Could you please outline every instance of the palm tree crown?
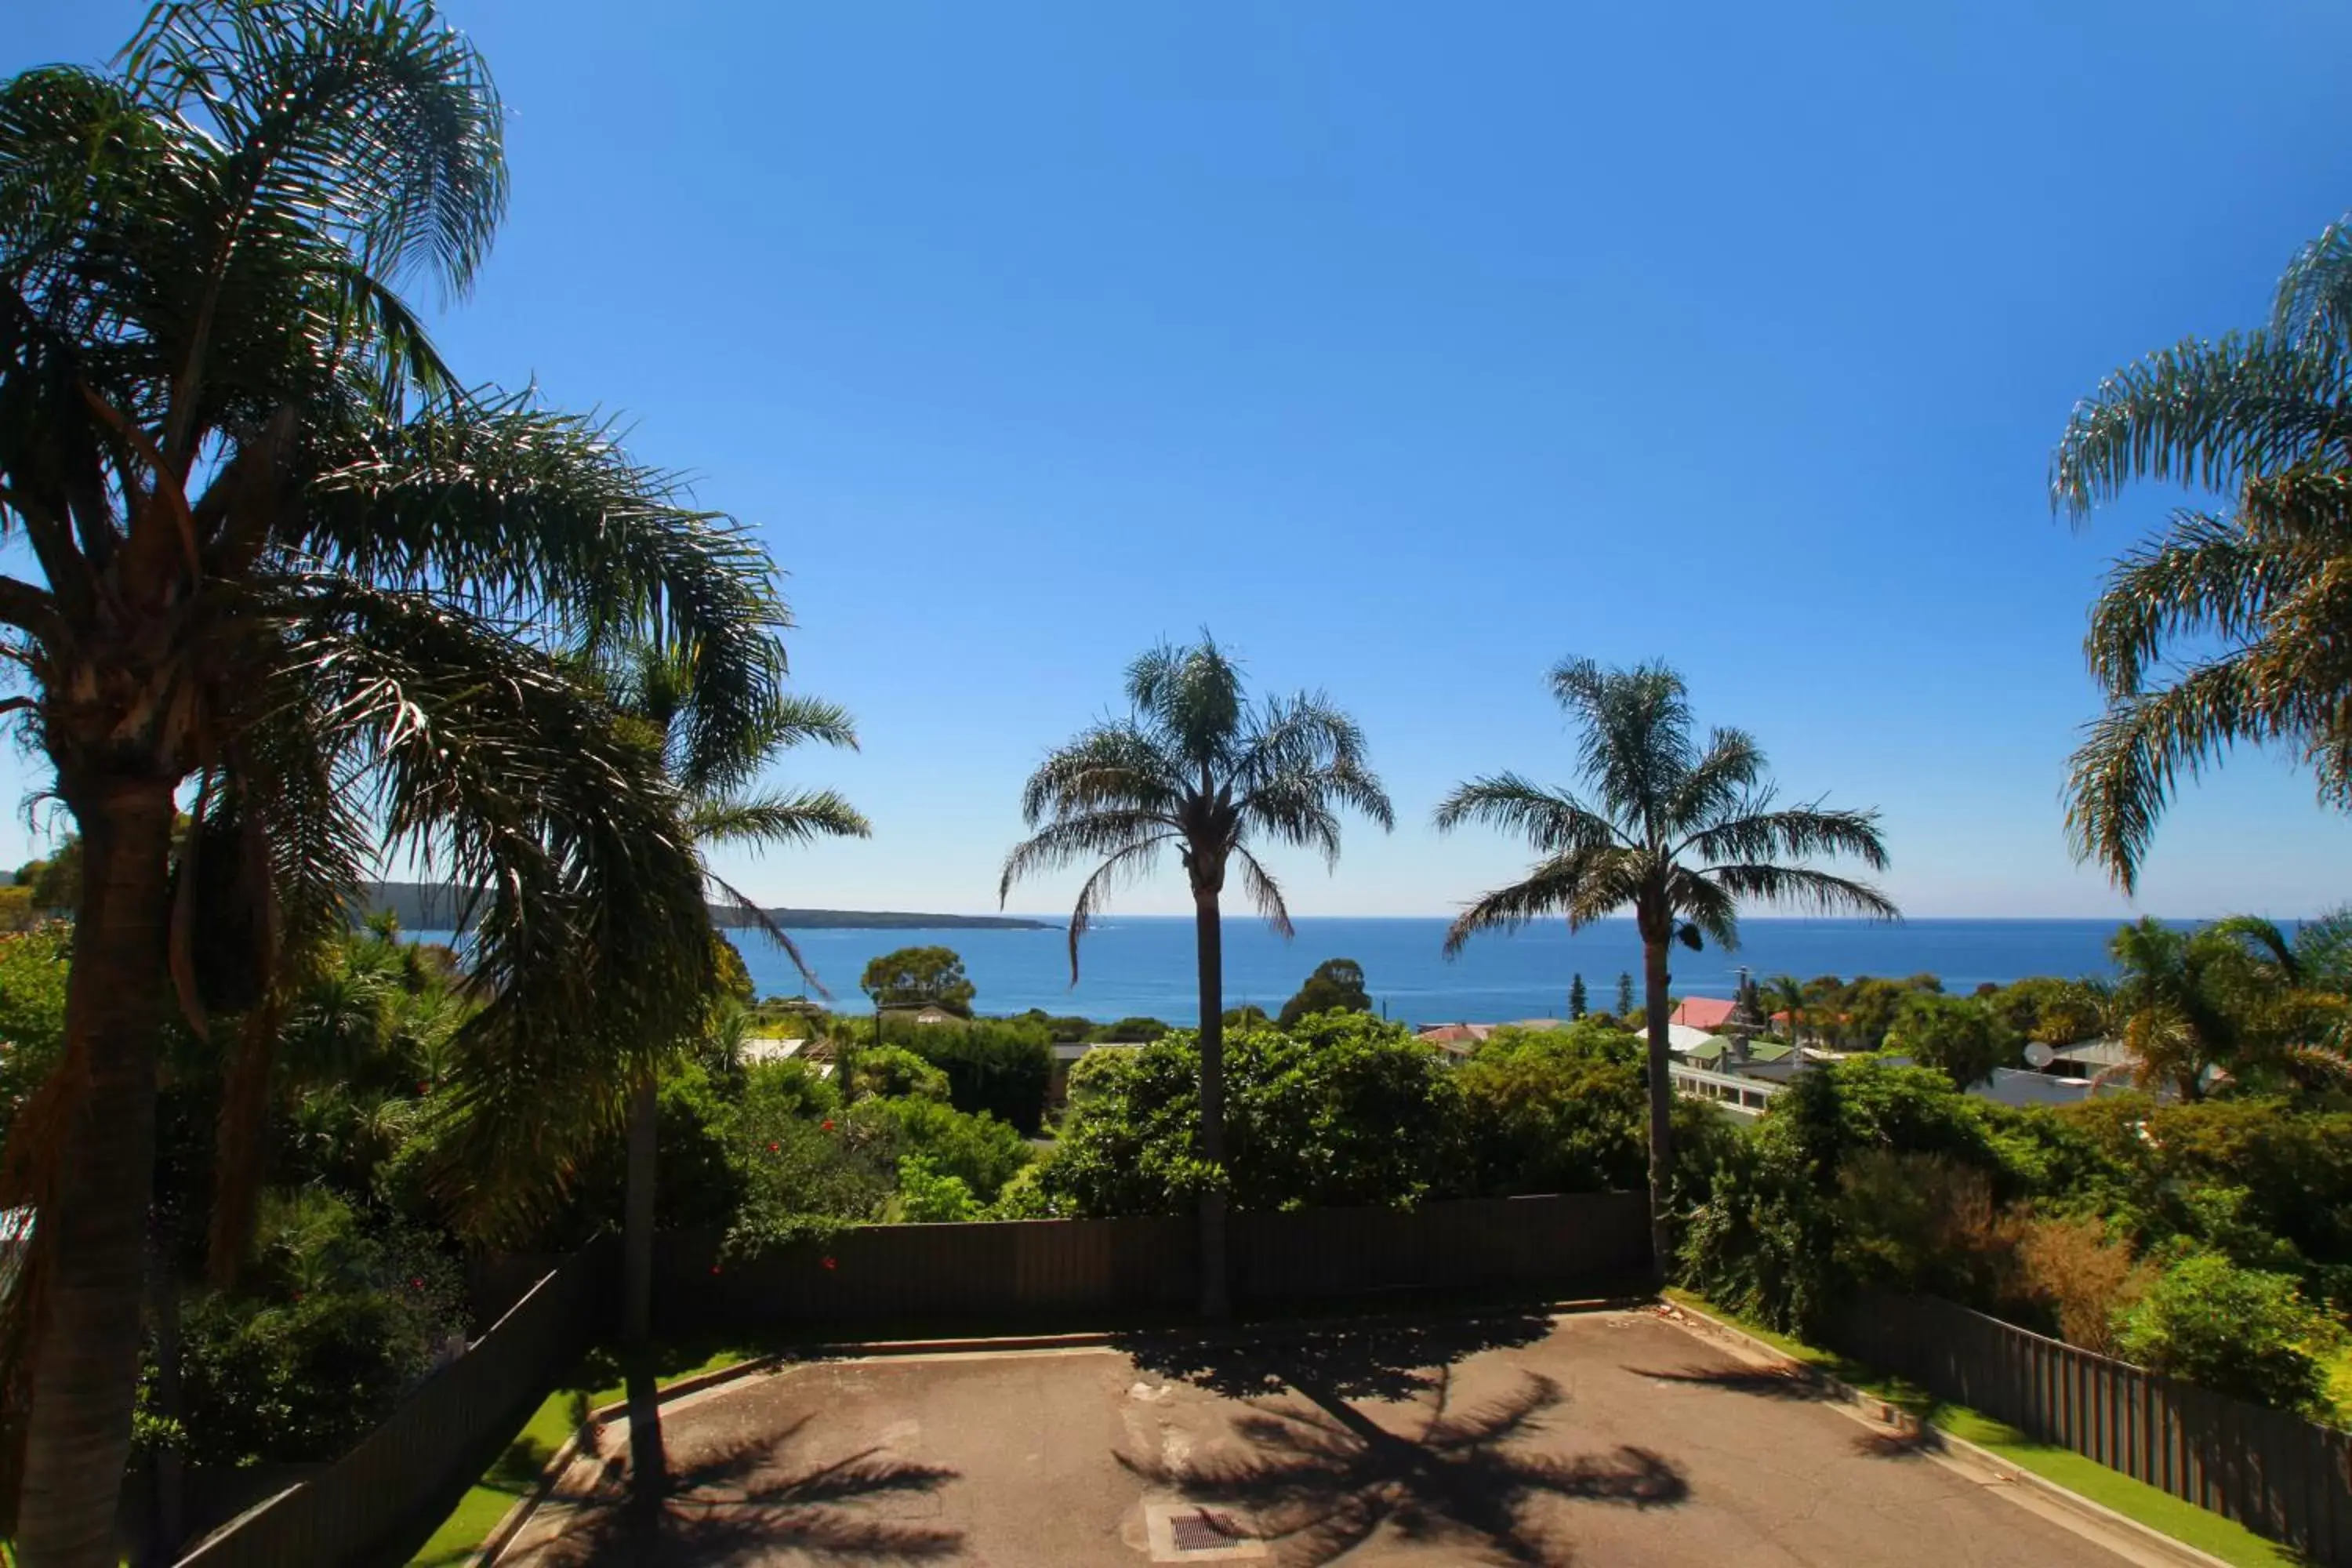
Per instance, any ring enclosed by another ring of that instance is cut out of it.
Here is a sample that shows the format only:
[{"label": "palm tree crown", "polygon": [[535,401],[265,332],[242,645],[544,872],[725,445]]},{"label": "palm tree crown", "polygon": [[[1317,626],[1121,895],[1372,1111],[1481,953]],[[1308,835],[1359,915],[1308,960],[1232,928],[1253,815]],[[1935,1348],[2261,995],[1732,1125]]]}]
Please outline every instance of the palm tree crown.
[{"label": "palm tree crown", "polygon": [[1286,937],[1293,931],[1282,892],[1250,846],[1265,842],[1313,849],[1335,865],[1340,847],[1340,810],[1355,809],[1388,829],[1394,824],[1391,805],[1367,762],[1364,737],[1354,721],[1319,695],[1300,694],[1253,707],[1245,700],[1239,666],[1206,633],[1197,647],[1161,646],[1134,661],[1127,675],[1130,715],[1100,722],[1047,756],[1024,786],[1022,813],[1034,834],[1008,855],[1000,886],[1001,903],[1023,877],[1091,864],[1074,907],[1067,934],[1073,984],[1077,981],[1081,938],[1109,889],[1149,870],[1172,846],[1185,869],[1195,906],[1201,1083],[1199,1150],[1204,1171],[1200,1195],[1202,1288],[1203,1313],[1213,1320],[1228,1313],[1223,1230],[1222,892],[1235,865],[1253,905]]},{"label": "palm tree crown", "polygon": [[1667,1035],[1670,946],[1737,948],[1738,905],[1749,900],[1811,911],[1895,919],[1896,908],[1872,885],[1801,863],[1823,855],[1848,855],[1876,870],[1887,863],[1874,812],[1836,810],[1816,803],[1782,805],[1767,780],[1765,755],[1750,735],[1718,728],[1699,743],[1681,676],[1661,663],[1609,670],[1589,660],[1568,660],[1550,673],[1553,695],[1581,729],[1580,760],[1591,798],[1503,773],[1460,785],[1435,811],[1440,830],[1481,822],[1523,837],[1541,858],[1526,879],[1478,897],[1452,924],[1444,947],[1450,957],[1482,930],[1515,930],[1538,917],[1564,916],[1571,930],[1630,909],[1644,950],[1650,1096],[1651,1191],[1656,1268],[1665,1268],[1669,1240],[1664,1209],[1672,1161]]},{"label": "palm tree crown", "polygon": [[2352,219],[2330,226],[2296,258],[2280,281],[2269,326],[2210,342],[2190,339],[2113,374],[2075,409],[2052,463],[2053,505],[2078,520],[2140,479],[2192,485],[2230,497],[2231,510],[2178,510],[2163,531],[2119,559],[2093,610],[2085,653],[2106,700],[2071,763],[2067,820],[2078,854],[2099,862],[2126,892],[2135,886],[2158,819],[2177,787],[2239,742],[2276,743],[2298,752],[2314,770],[2323,801],[2352,807],[2352,656],[2339,632],[2352,616],[2352,475],[2343,455],[2352,440]]},{"label": "palm tree crown", "polygon": [[1454,954],[1480,930],[1514,929],[1537,917],[1564,915],[1572,929],[1630,909],[1645,940],[1675,941],[1696,951],[1709,938],[1727,950],[1738,947],[1738,906],[1752,900],[1814,912],[1895,918],[1895,906],[1868,884],[1794,862],[1823,855],[1851,855],[1875,870],[1887,864],[1874,811],[1832,810],[1817,803],[1781,806],[1766,778],[1766,755],[1745,731],[1717,728],[1702,749],[1695,736],[1683,679],[1662,664],[1610,671],[1586,660],[1570,660],[1550,675],[1555,697],[1583,727],[1580,761],[1594,796],[1543,788],[1513,773],[1475,779],[1458,787],[1436,810],[1442,831],[1476,821],[1518,834],[1544,857],[1525,879],[1479,897],[1449,928],[1445,951]]},{"label": "palm tree crown", "polygon": [[1393,827],[1393,808],[1367,763],[1365,739],[1356,723],[1319,694],[1300,694],[1253,708],[1244,700],[1239,667],[1206,635],[1197,647],[1160,647],[1137,659],[1127,673],[1131,716],[1099,722],[1052,753],[1024,785],[1021,809],[1034,834],[1009,855],[1001,880],[1000,902],[1023,878],[1094,862],[1074,907],[1067,937],[1074,982],[1084,932],[1113,887],[1148,873],[1166,848],[1176,849],[1195,895],[1219,893],[1235,864],[1252,904],[1286,937],[1293,931],[1280,888],[1249,847],[1255,842],[1310,848],[1335,865],[1340,849],[1339,810],[1352,807],[1386,829]]}]

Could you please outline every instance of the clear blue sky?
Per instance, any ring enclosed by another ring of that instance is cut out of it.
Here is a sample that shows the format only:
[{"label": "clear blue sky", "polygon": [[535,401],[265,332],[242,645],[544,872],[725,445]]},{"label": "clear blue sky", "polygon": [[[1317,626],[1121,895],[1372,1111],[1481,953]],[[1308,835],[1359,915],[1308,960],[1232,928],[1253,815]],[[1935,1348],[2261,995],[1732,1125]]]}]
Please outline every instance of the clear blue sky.
[{"label": "clear blue sky", "polygon": [[[863,753],[797,758],[785,777],[841,785],[875,818],[877,838],[732,868],[776,902],[967,910],[991,908],[1021,780],[1043,750],[1103,710],[1134,651],[1207,623],[1274,686],[1321,685],[1364,721],[1402,817],[1394,837],[1360,833],[1337,875],[1285,861],[1300,912],[1441,913],[1522,865],[1519,849],[1480,833],[1436,838],[1427,812],[1462,775],[1509,766],[1565,779],[1572,754],[1540,678],[1562,655],[1670,658],[1688,674],[1702,718],[1756,731],[1790,790],[1884,809],[1898,899],[1916,914],[2107,914],[2126,906],[2065,851],[2059,801],[2064,758],[2095,703],[2078,646],[2101,571],[2170,500],[2150,491],[2076,535],[2049,516],[2044,465],[2070,405],[2109,369],[2176,338],[2254,322],[2294,247],[2352,204],[2352,8],[2323,3],[1648,6],[1007,3],[807,5],[447,0],[486,49],[510,108],[515,209],[474,299],[440,319],[442,346],[466,373],[627,415],[644,456],[694,472],[702,499],[755,521],[792,574],[796,675],[859,716]],[[2324,814],[2284,760],[2244,754],[2172,812],[2147,873],[2143,906],[2158,913],[2305,912],[2352,896],[2352,820]],[[105,55],[137,24],[146,0],[12,0],[0,67]],[[1175,869],[1118,909],[1181,908]],[[0,862],[34,842],[13,816],[0,831]],[[11,758],[0,773],[10,799],[38,776]],[[1038,885],[1015,908],[1054,909],[1069,889]]]}]

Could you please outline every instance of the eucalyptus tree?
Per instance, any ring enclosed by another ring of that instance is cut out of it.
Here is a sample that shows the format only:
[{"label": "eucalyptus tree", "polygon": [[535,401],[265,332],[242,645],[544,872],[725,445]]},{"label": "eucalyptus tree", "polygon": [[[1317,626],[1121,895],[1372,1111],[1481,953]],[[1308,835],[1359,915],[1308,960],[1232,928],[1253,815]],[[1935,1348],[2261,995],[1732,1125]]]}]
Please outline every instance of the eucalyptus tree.
[{"label": "eucalyptus tree", "polygon": [[0,1203],[37,1214],[0,1337],[21,1462],[14,1529],[21,1560],[38,1568],[113,1563],[113,1509],[131,1436],[159,1035],[173,1002],[229,1056],[220,1180],[252,1185],[258,1108],[267,1107],[273,1000],[384,850],[477,889],[470,940],[481,1008],[462,1026],[461,1121],[445,1139],[470,1224],[492,1228],[549,1194],[564,1135],[617,1119],[613,1067],[677,1037],[698,1011],[713,965],[701,878],[677,788],[603,698],[568,677],[560,644],[632,626],[698,647],[690,752],[715,752],[767,708],[782,671],[774,567],[746,531],[625,454],[600,423],[460,385],[401,290],[419,280],[461,295],[488,250],[508,198],[500,104],[481,58],[424,0],[205,0],[157,6],[110,68],[37,68],[0,82],[0,543],[20,547],[33,572],[0,579],[0,652],[16,683],[0,706],[47,756],[84,845],[63,1065],[11,1131]]},{"label": "eucalyptus tree", "polygon": [[2140,479],[2194,486],[2225,497],[2225,510],[2177,509],[2164,530],[2118,560],[2092,611],[2084,650],[2106,700],[2071,762],[2067,819],[2078,855],[2098,861],[2126,892],[2134,888],[2160,816],[2177,788],[2239,744],[2280,745],[2312,768],[2323,803],[2352,807],[2352,655],[2341,633],[2352,614],[2352,219],[2330,226],[2295,258],[2280,280],[2267,325],[2210,341],[2190,338],[2114,373],[2075,408],[2051,465],[2053,505],[2078,521]]},{"label": "eucalyptus tree", "polygon": [[1113,888],[1148,873],[1172,848],[1186,874],[1194,908],[1201,1076],[1199,1136],[1202,1306],[1212,1319],[1229,1313],[1224,1235],[1223,1027],[1221,902],[1229,874],[1272,927],[1287,938],[1293,931],[1281,889],[1253,850],[1268,843],[1316,850],[1333,867],[1340,852],[1340,812],[1349,808],[1391,830],[1393,808],[1370,765],[1359,725],[1320,694],[1303,693],[1250,705],[1239,665],[1205,633],[1198,646],[1162,645],[1135,660],[1126,677],[1129,716],[1103,720],[1047,756],[1024,786],[1021,810],[1034,835],[1010,852],[1000,884],[1001,904],[1023,878],[1090,865],[1075,903],[1067,934],[1073,985],[1078,980],[1080,941]]},{"label": "eucalyptus tree", "polygon": [[1897,919],[1895,906],[1872,885],[1801,863],[1822,855],[1850,855],[1874,870],[1887,864],[1874,811],[1833,810],[1817,803],[1782,805],[1767,778],[1765,753],[1745,731],[1718,728],[1699,743],[1681,676],[1661,663],[1612,670],[1587,660],[1568,660],[1550,672],[1553,696],[1581,729],[1580,761],[1591,798],[1508,773],[1475,779],[1457,787],[1436,809],[1435,825],[1444,832],[1475,821],[1523,837],[1541,858],[1524,879],[1480,896],[1453,921],[1444,946],[1452,958],[1480,931],[1516,929],[1541,917],[1564,916],[1570,931],[1630,910],[1643,948],[1650,1124],[1649,1179],[1655,1266],[1668,1267],[1666,1206],[1672,1166],[1668,1037],[1670,949],[1738,948],[1739,905],[1757,901],[1816,912]]}]

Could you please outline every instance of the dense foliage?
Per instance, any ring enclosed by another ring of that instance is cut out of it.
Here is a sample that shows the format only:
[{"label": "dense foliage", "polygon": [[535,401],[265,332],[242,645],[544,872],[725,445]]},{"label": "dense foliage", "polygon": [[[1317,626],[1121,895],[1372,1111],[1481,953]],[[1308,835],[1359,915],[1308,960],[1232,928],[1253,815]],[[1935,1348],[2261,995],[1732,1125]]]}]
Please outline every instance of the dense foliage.
[{"label": "dense foliage", "polygon": [[1370,1012],[1372,1008],[1361,966],[1351,959],[1337,958],[1322,962],[1280,1011],[1276,1021],[1285,1029],[1291,1028],[1309,1015],[1335,1011]]},{"label": "dense foliage", "polygon": [[932,945],[904,948],[876,957],[866,965],[859,984],[879,1009],[935,1007],[968,1018],[977,989],[967,976],[960,955],[948,947]]}]

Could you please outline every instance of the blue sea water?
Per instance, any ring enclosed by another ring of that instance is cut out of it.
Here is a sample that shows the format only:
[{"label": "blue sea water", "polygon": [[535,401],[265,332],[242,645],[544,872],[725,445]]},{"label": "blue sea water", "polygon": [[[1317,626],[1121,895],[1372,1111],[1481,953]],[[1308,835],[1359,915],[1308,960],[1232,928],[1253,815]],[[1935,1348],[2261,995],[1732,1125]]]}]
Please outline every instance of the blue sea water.
[{"label": "blue sea water", "polygon": [[[1322,960],[1347,956],[1362,965],[1374,1003],[1408,1022],[1500,1021],[1565,1014],[1571,976],[1582,973],[1593,1009],[1613,1007],[1619,973],[1640,974],[1641,947],[1630,920],[1601,921],[1572,936],[1557,922],[1475,938],[1456,961],[1442,956],[1443,919],[1301,918],[1288,943],[1255,919],[1229,916],[1224,927],[1226,1005],[1254,1003],[1276,1011]],[[1061,930],[821,930],[793,933],[803,955],[840,1007],[863,1008],[857,980],[870,958],[905,945],[946,944],[962,955],[982,1012],[1005,1015],[1036,1007],[1104,1020],[1143,1015],[1182,1024],[1196,1021],[1192,921],[1189,917],[1118,918],[1089,931],[1082,947],[1079,982],[1071,985],[1066,938]],[[1951,993],[2039,974],[2083,976],[2111,973],[2106,947],[2117,921],[1916,920],[1890,925],[1852,921],[1750,919],[1737,953],[1676,951],[1673,979],[1677,994],[1730,996],[1741,964],[1762,976],[1938,974]],[[761,995],[799,995],[804,987],[788,960],[770,943],[739,932],[739,943]]]}]

